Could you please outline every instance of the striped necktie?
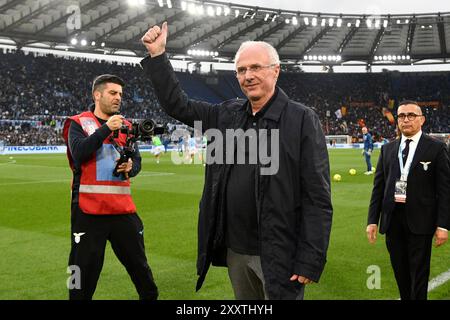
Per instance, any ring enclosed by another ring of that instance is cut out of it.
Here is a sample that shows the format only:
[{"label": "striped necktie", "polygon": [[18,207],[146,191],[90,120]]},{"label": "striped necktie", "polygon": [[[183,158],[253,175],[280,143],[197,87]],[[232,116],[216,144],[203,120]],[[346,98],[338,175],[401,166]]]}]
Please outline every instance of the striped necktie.
[{"label": "striped necktie", "polygon": [[406,145],[402,152],[402,154],[403,166],[404,166],[407,160],[409,152],[409,144],[410,144],[412,140],[410,139],[408,139],[404,142],[406,142]]}]

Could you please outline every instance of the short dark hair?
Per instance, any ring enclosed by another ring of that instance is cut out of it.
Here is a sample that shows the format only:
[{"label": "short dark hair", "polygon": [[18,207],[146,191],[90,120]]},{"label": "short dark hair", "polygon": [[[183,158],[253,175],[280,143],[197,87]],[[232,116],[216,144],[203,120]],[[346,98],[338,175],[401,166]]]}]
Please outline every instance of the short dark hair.
[{"label": "short dark hair", "polygon": [[399,103],[399,107],[403,105],[412,104],[417,106],[420,107],[420,106],[417,101],[411,100],[404,100]]},{"label": "short dark hair", "polygon": [[125,84],[124,80],[117,76],[110,74],[104,74],[96,77],[93,82],[92,89],[92,96],[94,92],[97,88],[107,83],[114,83],[122,86],[124,88]]}]

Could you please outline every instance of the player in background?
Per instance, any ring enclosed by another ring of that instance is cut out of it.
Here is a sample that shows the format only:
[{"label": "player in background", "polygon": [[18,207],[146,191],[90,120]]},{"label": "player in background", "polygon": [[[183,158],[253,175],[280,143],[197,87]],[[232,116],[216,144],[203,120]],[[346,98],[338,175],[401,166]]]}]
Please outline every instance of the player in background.
[{"label": "player in background", "polygon": [[194,163],[195,158],[194,160],[196,154],[198,153],[197,142],[195,137],[191,137],[190,135],[187,141],[188,141],[187,155],[187,159],[189,164]]},{"label": "player in background", "polygon": [[203,166],[206,166],[206,156],[207,142],[207,138],[206,136],[202,136],[201,141],[200,151],[200,155]]},{"label": "player in background", "polygon": [[159,136],[156,135],[152,137],[152,141],[153,147],[151,150],[151,153],[155,156],[157,164],[159,164],[161,154],[164,153],[165,150],[164,145],[163,145]]},{"label": "player in background", "polygon": [[367,171],[363,174],[368,175],[374,174],[373,173],[371,161],[371,155],[374,147],[373,142],[372,136],[368,131],[367,127],[363,127],[362,130],[363,135],[364,147],[362,154],[363,155],[364,155],[367,166]]}]

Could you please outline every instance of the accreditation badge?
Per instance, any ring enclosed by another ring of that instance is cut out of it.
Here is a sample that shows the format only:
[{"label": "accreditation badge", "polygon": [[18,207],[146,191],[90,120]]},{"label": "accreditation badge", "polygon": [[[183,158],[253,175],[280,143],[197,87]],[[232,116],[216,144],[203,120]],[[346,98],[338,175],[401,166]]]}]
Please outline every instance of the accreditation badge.
[{"label": "accreditation badge", "polygon": [[87,117],[80,117],[80,122],[83,129],[89,136],[91,135],[97,130],[98,126],[95,120],[91,118]]},{"label": "accreditation badge", "polygon": [[396,180],[395,187],[395,202],[402,203],[406,203],[406,195],[407,185],[407,181],[402,180],[400,179],[401,180]]}]

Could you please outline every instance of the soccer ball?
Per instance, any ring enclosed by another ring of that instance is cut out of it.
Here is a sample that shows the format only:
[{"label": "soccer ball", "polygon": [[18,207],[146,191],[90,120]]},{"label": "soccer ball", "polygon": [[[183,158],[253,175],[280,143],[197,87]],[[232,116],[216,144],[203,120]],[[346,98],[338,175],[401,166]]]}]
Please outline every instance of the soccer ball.
[{"label": "soccer ball", "polygon": [[336,174],[333,176],[333,180],[337,182],[341,181],[342,177],[340,176],[342,175]]},{"label": "soccer ball", "polygon": [[349,170],[349,174],[352,175],[356,175],[356,170],[352,168],[352,169]]},{"label": "soccer ball", "polygon": [[11,160],[15,159],[11,156],[8,158]]}]

